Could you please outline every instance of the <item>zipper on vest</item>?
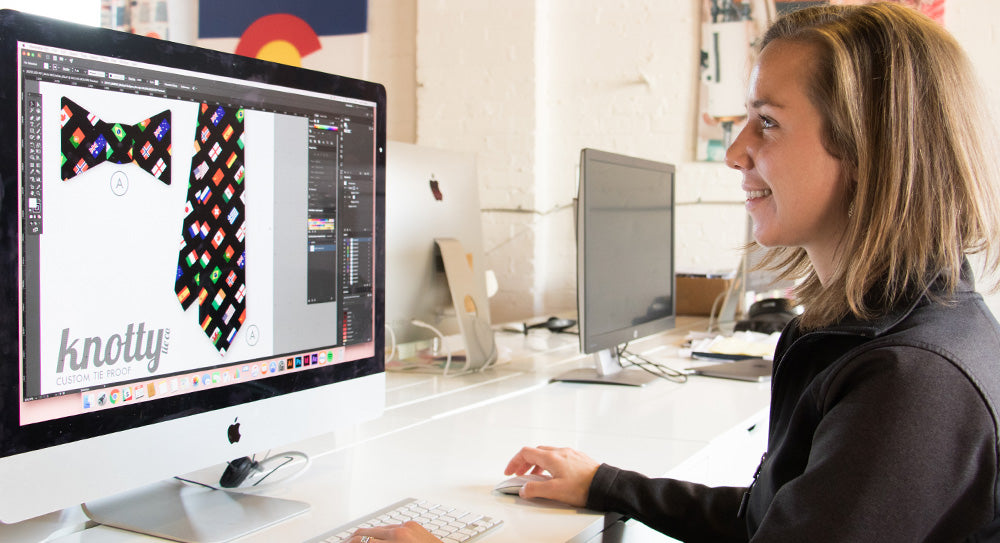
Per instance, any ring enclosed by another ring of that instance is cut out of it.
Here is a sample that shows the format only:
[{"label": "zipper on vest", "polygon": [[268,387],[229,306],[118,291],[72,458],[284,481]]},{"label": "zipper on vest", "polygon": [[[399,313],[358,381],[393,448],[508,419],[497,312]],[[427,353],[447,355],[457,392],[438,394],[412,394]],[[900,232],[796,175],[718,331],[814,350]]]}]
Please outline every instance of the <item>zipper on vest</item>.
[{"label": "zipper on vest", "polygon": [[744,518],[747,512],[748,505],[751,492],[760,474],[768,452],[764,452],[762,456],[759,464],[753,476],[753,480],[752,481],[743,495],[741,501],[737,514],[737,518],[740,519]]}]

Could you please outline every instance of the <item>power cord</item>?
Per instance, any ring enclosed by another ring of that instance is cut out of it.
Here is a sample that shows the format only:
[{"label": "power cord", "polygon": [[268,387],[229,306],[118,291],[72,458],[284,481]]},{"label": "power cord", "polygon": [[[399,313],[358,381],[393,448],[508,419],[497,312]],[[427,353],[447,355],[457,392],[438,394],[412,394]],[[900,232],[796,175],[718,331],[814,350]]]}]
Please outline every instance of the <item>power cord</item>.
[{"label": "power cord", "polygon": [[[445,336],[443,334],[439,329],[425,322],[414,319],[410,324],[433,331],[439,338],[441,347],[446,351],[446,362],[443,371],[443,375],[447,376],[449,371],[452,359],[451,351],[447,348]],[[468,357],[466,360],[466,365],[468,365]]]},{"label": "power cord", "polygon": [[687,382],[688,378],[688,374],[672,368],[666,365],[654,362],[636,353],[629,352],[627,343],[617,350],[619,360],[626,360],[630,366],[634,366],[658,377],[669,381],[682,384]]},{"label": "power cord", "polygon": [[[484,351],[482,347],[484,343],[490,343],[491,348],[489,353],[485,353],[487,362],[477,371],[484,370],[497,364],[499,355],[495,341],[492,337],[492,330],[488,325],[482,324],[476,319],[476,329],[465,339],[474,339],[476,346],[480,352]],[[412,325],[430,330],[438,336],[440,348],[446,353],[446,361],[442,375],[447,377],[451,368],[452,354],[446,343],[446,339],[442,331],[426,322],[415,319],[410,321]],[[387,323],[386,327],[392,342],[392,348],[387,360],[392,360],[397,352],[397,343],[394,331]],[[456,373],[450,373],[451,376],[464,374],[469,372],[470,359],[467,351],[465,366]],[[471,349],[472,345],[467,345],[467,350]]]},{"label": "power cord", "polygon": [[[474,328],[471,334],[463,334],[466,341],[466,346],[467,364],[470,363],[470,358],[473,346],[469,343],[474,340],[477,353],[481,353],[485,355],[485,363],[475,371],[483,371],[497,364],[499,359],[499,354],[492,329],[489,324],[479,319],[472,319],[471,324]],[[487,343],[490,348],[488,354],[483,347]]]},{"label": "power cord", "polygon": [[[711,333],[721,330],[721,314],[730,302],[731,297],[737,296],[744,278],[742,274],[738,274],[731,280],[727,289],[717,295],[713,303],[709,316],[709,323],[706,332]],[[737,299],[736,303],[740,303]]]}]

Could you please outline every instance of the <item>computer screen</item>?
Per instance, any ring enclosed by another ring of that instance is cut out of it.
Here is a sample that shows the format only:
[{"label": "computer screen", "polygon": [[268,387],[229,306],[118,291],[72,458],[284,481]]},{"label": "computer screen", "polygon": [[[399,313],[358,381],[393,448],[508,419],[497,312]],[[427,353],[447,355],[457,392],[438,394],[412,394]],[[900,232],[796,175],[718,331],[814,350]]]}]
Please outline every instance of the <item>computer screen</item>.
[{"label": "computer screen", "polygon": [[618,349],[628,342],[673,328],[675,323],[674,232],[674,165],[592,149],[583,149],[581,153],[579,187],[577,206],[577,276],[578,312],[581,352],[594,355],[596,369],[585,368],[559,377],[559,380],[641,385],[656,377],[635,368],[624,371],[618,359]]},{"label": "computer screen", "polygon": [[295,441],[379,415],[384,407],[384,269],[385,91],[381,85],[142,37],[4,11],[0,13],[0,233],[0,357],[0,486],[0,521],[12,522]]}]

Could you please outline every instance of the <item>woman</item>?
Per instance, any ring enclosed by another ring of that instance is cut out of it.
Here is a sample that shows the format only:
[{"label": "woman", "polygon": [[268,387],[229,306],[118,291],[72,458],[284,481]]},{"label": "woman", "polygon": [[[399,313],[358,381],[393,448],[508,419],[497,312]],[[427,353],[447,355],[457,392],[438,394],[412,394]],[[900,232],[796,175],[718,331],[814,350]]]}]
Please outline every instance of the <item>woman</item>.
[{"label": "woman", "polygon": [[[985,252],[990,270],[998,270],[998,253],[989,245],[1000,229],[1000,188],[973,74],[959,46],[943,29],[911,8],[884,3],[859,6],[823,6],[801,10],[780,19],[765,35],[748,90],[748,122],[727,152],[727,164],[741,172],[756,243],[769,248],[766,261],[793,277],[805,277],[797,291],[806,311],[784,330],[775,355],[768,448],[751,488],[711,488],[669,479],[653,479],[596,462],[572,449],[525,447],[510,462],[505,473],[547,472],[552,478],[523,486],[522,498],[548,498],[591,509],[623,513],[669,535],[688,541],[975,541],[1000,539],[1000,494],[997,408],[1000,396],[1000,327],[974,289],[965,253]],[[416,525],[358,534],[403,541],[434,541]]]}]

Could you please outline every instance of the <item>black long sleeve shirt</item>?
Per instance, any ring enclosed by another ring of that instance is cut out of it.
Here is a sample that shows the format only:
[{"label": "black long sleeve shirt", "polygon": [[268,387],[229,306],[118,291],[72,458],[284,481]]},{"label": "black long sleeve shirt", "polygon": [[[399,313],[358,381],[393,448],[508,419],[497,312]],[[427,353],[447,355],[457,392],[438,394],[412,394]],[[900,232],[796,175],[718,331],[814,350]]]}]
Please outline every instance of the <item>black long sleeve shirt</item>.
[{"label": "black long sleeve shirt", "polygon": [[821,542],[826,541],[1000,541],[1000,495],[998,433],[1000,426],[1000,327],[972,286],[971,273],[966,265],[961,286],[948,304],[937,303],[925,294],[873,321],[846,320],[832,327],[803,333],[794,320],[784,332],[776,350],[771,399],[768,452],[749,494],[745,514],[737,515],[747,488],[714,488],[668,479],[656,479],[603,464],[589,489],[588,508],[622,513],[683,541]]}]

